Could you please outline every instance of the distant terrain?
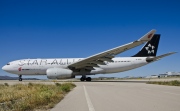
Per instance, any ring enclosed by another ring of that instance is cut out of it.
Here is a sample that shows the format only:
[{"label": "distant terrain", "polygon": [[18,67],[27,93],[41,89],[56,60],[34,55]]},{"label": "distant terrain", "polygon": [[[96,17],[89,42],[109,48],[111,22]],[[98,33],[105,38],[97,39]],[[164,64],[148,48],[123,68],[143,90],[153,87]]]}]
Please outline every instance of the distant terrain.
[{"label": "distant terrain", "polygon": [[[18,77],[14,77],[4,76],[0,76],[0,80],[18,80],[20,78]],[[38,80],[40,79],[34,78],[23,78],[23,80]]]}]

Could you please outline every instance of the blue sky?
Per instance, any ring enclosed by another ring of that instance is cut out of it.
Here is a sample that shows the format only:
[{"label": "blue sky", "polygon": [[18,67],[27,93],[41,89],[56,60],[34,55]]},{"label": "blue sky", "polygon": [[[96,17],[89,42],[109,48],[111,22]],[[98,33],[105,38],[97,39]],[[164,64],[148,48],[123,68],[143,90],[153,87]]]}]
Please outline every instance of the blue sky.
[{"label": "blue sky", "polygon": [[[177,0],[153,0],[149,1],[141,0],[128,0],[124,1],[112,0],[81,0],[83,1],[75,0],[33,0],[29,1],[23,0],[0,0],[0,65],[1,67],[10,61],[29,58],[43,58],[86,57],[117,46],[130,42],[139,38],[152,29],[156,29],[157,33],[161,33],[161,38],[158,51],[158,55],[173,51],[180,52],[180,47],[179,43],[180,39],[179,35],[180,29],[180,2]],[[101,76],[112,76],[116,77],[133,76],[143,76],[162,73],[169,71],[173,71],[180,72],[179,68],[180,64],[179,52],[177,54],[167,57],[159,61],[137,69],[111,75],[98,75]],[[133,55],[139,51],[141,47],[137,47],[117,56],[129,56]],[[0,71],[0,75],[16,76],[17,75],[9,74],[1,70]],[[47,78],[44,76],[32,76],[39,78]]]}]

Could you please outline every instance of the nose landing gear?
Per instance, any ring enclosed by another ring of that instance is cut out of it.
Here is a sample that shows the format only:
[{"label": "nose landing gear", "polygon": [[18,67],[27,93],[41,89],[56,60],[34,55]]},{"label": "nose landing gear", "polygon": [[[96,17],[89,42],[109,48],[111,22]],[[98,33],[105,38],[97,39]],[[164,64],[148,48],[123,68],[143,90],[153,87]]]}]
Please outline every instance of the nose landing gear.
[{"label": "nose landing gear", "polygon": [[19,75],[19,81],[22,81],[22,75]]}]

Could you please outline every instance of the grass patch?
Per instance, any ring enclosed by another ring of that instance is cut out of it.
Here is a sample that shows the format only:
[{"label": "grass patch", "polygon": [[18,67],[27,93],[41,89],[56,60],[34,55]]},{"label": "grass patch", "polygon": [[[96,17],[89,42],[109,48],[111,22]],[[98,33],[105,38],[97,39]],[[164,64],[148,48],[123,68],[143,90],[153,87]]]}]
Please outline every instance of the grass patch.
[{"label": "grass patch", "polygon": [[0,111],[9,111],[13,110],[18,111],[34,110],[38,109],[42,110],[46,110],[54,107],[54,105],[60,101],[71,89],[75,87],[75,85],[71,83],[65,83],[61,84],[59,83],[55,83],[54,85],[36,84],[31,83],[27,84],[19,84],[13,85],[1,84],[0,87]]},{"label": "grass patch", "polygon": [[172,81],[150,81],[146,83],[149,84],[155,84],[162,85],[175,86],[180,86],[180,81],[176,80]]}]

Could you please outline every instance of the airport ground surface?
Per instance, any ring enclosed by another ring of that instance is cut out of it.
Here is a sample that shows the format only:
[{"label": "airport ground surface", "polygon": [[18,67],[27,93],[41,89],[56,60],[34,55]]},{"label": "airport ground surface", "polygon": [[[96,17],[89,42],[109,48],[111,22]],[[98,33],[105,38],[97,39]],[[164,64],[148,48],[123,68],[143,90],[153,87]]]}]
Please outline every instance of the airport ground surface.
[{"label": "airport ground surface", "polygon": [[[132,80],[130,81],[110,81],[104,82],[106,81],[84,82],[73,82],[75,83],[77,87],[76,87],[58,104],[50,111],[105,111],[120,111],[118,110],[125,111],[180,111],[180,87],[176,86],[166,86],[150,84],[146,84],[143,80],[139,81]],[[37,83],[54,84],[54,82],[44,81],[24,81],[21,83]],[[9,85],[20,83],[17,81],[0,81],[0,84],[6,83],[11,84]]]}]

